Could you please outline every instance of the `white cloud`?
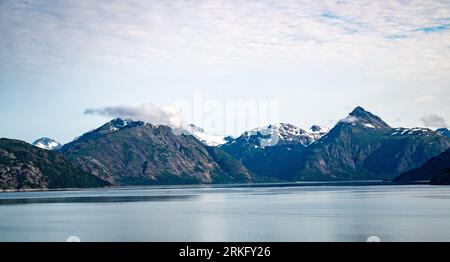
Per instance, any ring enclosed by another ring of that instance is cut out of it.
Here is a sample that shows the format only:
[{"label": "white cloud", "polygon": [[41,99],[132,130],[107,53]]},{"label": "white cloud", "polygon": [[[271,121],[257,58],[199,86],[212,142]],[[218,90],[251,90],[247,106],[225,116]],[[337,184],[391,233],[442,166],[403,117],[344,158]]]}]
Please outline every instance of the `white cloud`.
[{"label": "white cloud", "polygon": [[420,119],[426,127],[436,127],[440,128],[443,127],[447,127],[447,121],[442,116],[435,114],[431,114],[424,116],[421,118]]},{"label": "white cloud", "polygon": [[339,123],[354,123],[358,121],[359,119],[357,117],[353,116],[349,116],[343,119],[339,120]]},{"label": "white cloud", "polygon": [[127,119],[138,120],[144,121],[156,125],[166,125],[176,127],[183,127],[183,118],[179,112],[170,108],[160,108],[150,103],[137,106],[137,107],[121,105],[117,106],[108,106],[97,108],[89,108],[84,111],[85,114],[92,115],[98,115],[106,117]]}]

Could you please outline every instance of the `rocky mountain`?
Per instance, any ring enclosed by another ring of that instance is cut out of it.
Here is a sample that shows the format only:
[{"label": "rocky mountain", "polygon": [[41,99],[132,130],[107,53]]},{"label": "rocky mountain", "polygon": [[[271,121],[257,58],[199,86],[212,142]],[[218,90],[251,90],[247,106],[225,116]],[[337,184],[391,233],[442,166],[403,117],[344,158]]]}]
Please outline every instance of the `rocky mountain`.
[{"label": "rocky mountain", "polygon": [[42,149],[48,150],[52,150],[59,149],[61,146],[61,144],[52,139],[45,137],[43,137],[33,142],[32,145],[36,146]]},{"label": "rocky mountain", "polygon": [[450,138],[450,130],[446,128],[440,128],[435,131],[439,134],[447,137]]},{"label": "rocky mountain", "polygon": [[221,145],[220,149],[224,150],[239,160],[251,171],[259,176],[268,177],[284,180],[288,178],[296,168],[293,164],[298,158],[299,154],[309,145],[327,133],[328,129],[318,126],[313,126],[309,132],[287,123],[280,123],[253,129],[244,133],[236,139],[230,140],[225,144]]},{"label": "rocky mountain", "polygon": [[223,144],[227,142],[226,137],[223,136],[213,135],[206,133],[203,129],[192,124],[191,124],[187,126],[186,131],[191,134],[206,145],[209,146],[218,146]]},{"label": "rocky mountain", "polygon": [[109,185],[110,184],[86,172],[67,161],[60,153],[39,148],[22,141],[2,138],[0,141],[0,189],[39,189],[96,187]]},{"label": "rocky mountain", "polygon": [[450,170],[450,148],[445,151],[437,156],[430,159],[421,166],[417,168],[408,171],[400,175],[393,180],[399,182],[423,181],[429,181],[435,176],[434,180],[435,182],[439,181],[438,175],[449,168]]},{"label": "rocky mountain", "polygon": [[319,126],[314,126],[310,129],[314,131],[309,132],[288,123],[279,123],[253,129],[254,130],[247,131],[237,138],[229,141],[221,147],[223,148],[234,147],[238,147],[244,150],[254,148],[262,148],[280,145],[301,145],[305,147],[312,143],[322,136],[327,133],[328,130]]},{"label": "rocky mountain", "polygon": [[323,129],[314,125],[309,132],[287,124],[272,125],[246,132],[238,138],[219,147],[237,158],[256,175],[272,177],[277,179],[290,181],[335,180],[391,179],[404,172],[421,165],[430,158],[439,154],[450,147],[450,140],[429,129],[421,128],[392,128],[379,117],[365,110],[361,107],[356,107],[347,117],[339,121],[331,130]]},{"label": "rocky mountain", "polygon": [[430,158],[439,154],[450,147],[450,140],[429,129],[421,128],[392,128],[379,117],[365,110],[361,107],[357,107],[344,119],[339,122],[330,132],[314,143],[309,146],[301,153],[296,161],[298,168],[292,176],[292,180],[349,180],[372,179],[391,179],[404,172],[422,165]]},{"label": "rocky mountain", "polygon": [[115,119],[98,128],[89,132],[70,143],[63,146],[60,151],[73,163],[103,179],[115,185],[181,184],[204,183],[217,183],[248,182],[253,180],[252,175],[240,162],[218,148],[212,148],[205,145],[193,136],[185,134],[166,126],[155,126],[145,122]]}]

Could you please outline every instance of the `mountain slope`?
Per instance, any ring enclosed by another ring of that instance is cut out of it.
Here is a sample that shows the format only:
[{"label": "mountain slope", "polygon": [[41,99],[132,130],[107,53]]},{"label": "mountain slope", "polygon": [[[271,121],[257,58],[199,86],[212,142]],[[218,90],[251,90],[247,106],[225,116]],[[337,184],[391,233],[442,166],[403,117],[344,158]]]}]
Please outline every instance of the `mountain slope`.
[{"label": "mountain slope", "polygon": [[292,179],[297,180],[348,180],[371,179],[391,179],[401,173],[421,165],[430,158],[439,154],[450,146],[450,140],[437,134],[432,130],[421,128],[406,129],[402,128],[392,128],[378,117],[358,106],[350,113],[348,117],[342,120],[326,135],[311,145],[299,156],[298,163],[299,167]]},{"label": "mountain slope", "polygon": [[450,168],[448,168],[443,170],[442,170],[433,175],[432,179],[431,179],[430,183],[434,185],[450,185]]},{"label": "mountain slope", "polygon": [[[450,168],[450,149],[449,149],[437,156],[430,159],[418,168],[413,169],[406,172],[400,175],[393,180],[399,182],[421,181],[426,180],[431,180],[433,176],[434,176],[443,171]],[[437,177],[434,179],[437,180]]]},{"label": "mountain slope", "polygon": [[52,150],[59,149],[61,146],[61,144],[52,139],[45,137],[43,137],[33,142],[32,145],[36,146],[42,149],[48,150]]},{"label": "mountain slope", "polygon": [[71,188],[92,187],[105,186],[109,184],[71,164],[59,153],[38,148],[22,141],[1,138],[0,141],[0,188],[5,189],[37,189],[60,188]]},{"label": "mountain slope", "polygon": [[450,138],[450,130],[449,130],[446,128],[440,128],[436,130],[437,133],[447,137]]},{"label": "mountain slope", "polygon": [[84,169],[116,185],[180,184],[249,182],[253,179],[251,174],[240,162],[218,149],[214,150],[206,146],[191,135],[176,135],[170,127],[164,126],[154,126],[150,124],[137,121],[128,121],[116,119],[62,147],[61,151],[67,158]]}]

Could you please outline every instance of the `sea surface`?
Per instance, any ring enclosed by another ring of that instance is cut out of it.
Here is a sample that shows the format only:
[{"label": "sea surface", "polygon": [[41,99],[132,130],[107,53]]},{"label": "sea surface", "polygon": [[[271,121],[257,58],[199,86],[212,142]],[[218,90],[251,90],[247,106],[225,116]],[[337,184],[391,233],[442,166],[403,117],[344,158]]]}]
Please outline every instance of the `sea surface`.
[{"label": "sea surface", "polygon": [[96,189],[72,191],[22,192],[0,192],[0,241],[64,241],[75,238],[81,241],[284,241],[365,241],[372,235],[383,241],[450,241],[450,186],[365,184],[311,184],[290,184],[250,186],[144,187],[109,189]]}]

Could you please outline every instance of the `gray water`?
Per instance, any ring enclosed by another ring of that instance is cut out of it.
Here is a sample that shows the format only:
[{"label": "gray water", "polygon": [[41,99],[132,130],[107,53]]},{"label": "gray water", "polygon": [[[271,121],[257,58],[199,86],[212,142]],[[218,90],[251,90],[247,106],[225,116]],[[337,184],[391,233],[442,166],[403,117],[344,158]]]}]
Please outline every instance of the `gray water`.
[{"label": "gray water", "polygon": [[383,241],[450,241],[450,187],[422,185],[402,186],[385,185],[365,186],[339,186],[236,187],[224,188],[198,187],[194,188],[171,187],[167,188],[150,188],[106,189],[75,191],[29,192],[0,193],[0,241],[65,241],[70,236],[77,236],[83,241],[365,241],[370,236],[377,236]]}]

